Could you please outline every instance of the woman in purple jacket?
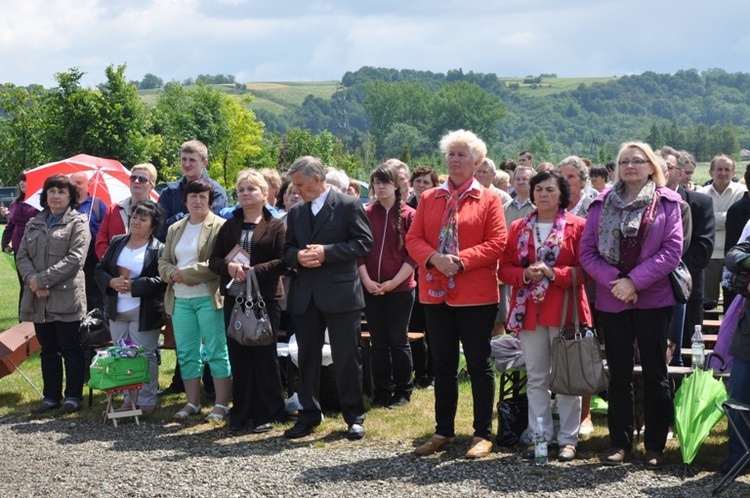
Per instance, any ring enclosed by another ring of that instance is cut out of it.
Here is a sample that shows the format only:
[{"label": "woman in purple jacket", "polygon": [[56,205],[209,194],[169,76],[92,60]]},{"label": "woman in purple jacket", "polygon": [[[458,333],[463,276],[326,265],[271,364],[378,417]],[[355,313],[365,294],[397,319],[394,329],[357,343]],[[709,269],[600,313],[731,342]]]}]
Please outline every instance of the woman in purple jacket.
[{"label": "woman in purple jacket", "polygon": [[680,262],[683,238],[679,196],[665,186],[665,178],[658,159],[647,143],[631,142],[623,145],[618,153],[614,187],[604,191],[590,206],[580,250],[580,262],[585,270],[596,282],[596,309],[600,311],[610,375],[608,421],[611,449],[604,458],[603,464],[618,465],[624,461],[632,446],[634,420],[633,403],[633,372],[636,340],[639,348],[645,387],[644,395],[646,467],[654,470],[663,466],[663,452],[672,415],[672,408],[666,358],[667,334],[675,299],[667,276]]},{"label": "woman in purple jacket", "polygon": [[[8,216],[8,221],[2,236],[2,250],[8,254],[16,254],[20,245],[27,222],[39,213],[38,209],[24,202],[26,190],[26,173],[22,171],[19,175],[18,186],[18,194],[15,200],[10,204]],[[20,274],[18,274],[19,282],[19,317],[20,315],[20,304],[24,286]]]},{"label": "woman in purple jacket", "polygon": [[374,242],[373,250],[366,257],[359,260],[358,272],[364,288],[365,310],[372,343],[372,374],[374,387],[372,405],[382,407],[402,406],[410,401],[412,389],[412,359],[408,336],[408,324],[414,298],[414,268],[416,264],[406,251],[404,239],[416,212],[401,199],[398,177],[398,171],[395,167],[382,164],[375,169],[370,177],[370,187],[377,201],[366,207],[365,211],[371,226]]}]

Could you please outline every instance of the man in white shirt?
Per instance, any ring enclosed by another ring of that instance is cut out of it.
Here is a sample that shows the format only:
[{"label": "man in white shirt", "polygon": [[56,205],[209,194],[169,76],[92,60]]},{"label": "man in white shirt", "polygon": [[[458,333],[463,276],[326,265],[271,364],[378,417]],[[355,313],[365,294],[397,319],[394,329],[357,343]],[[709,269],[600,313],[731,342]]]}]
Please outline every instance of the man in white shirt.
[{"label": "man in white shirt", "polygon": [[719,299],[719,290],[724,260],[724,247],[726,235],[725,225],[728,208],[741,199],[747,188],[740,183],[731,181],[735,173],[736,168],[735,161],[729,156],[722,153],[713,158],[710,164],[710,175],[714,183],[697,189],[699,193],[703,193],[712,198],[716,223],[715,230],[715,242],[711,260],[705,271],[705,287],[704,308],[709,309],[715,308]]}]

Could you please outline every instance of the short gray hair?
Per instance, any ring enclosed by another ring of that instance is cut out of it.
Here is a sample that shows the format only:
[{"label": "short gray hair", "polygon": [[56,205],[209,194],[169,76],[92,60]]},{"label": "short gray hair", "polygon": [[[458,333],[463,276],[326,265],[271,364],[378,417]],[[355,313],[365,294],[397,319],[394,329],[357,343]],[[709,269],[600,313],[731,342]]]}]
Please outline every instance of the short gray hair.
[{"label": "short gray hair", "polygon": [[497,170],[496,166],[493,160],[485,157],[484,161],[479,165],[481,166],[485,164],[488,165],[493,173],[494,174]]},{"label": "short gray hair", "polygon": [[588,177],[588,169],[585,163],[580,157],[573,155],[574,156],[569,156],[564,159],[557,165],[556,169],[560,170],[559,169],[564,166],[572,166],[576,168],[580,179],[585,182]]},{"label": "short gray hair", "polygon": [[317,176],[325,182],[325,175],[324,171],[325,167],[321,159],[313,156],[302,156],[295,160],[289,169],[288,174],[290,177],[296,173],[301,171],[306,177],[311,178]]}]

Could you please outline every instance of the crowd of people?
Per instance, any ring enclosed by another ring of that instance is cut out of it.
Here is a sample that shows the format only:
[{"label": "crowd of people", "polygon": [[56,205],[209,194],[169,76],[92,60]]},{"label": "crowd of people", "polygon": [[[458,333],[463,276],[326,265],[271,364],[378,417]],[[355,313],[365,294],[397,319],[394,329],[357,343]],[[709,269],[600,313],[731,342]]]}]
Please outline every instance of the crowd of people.
[{"label": "crowd of people", "polygon": [[[138,342],[149,359],[150,383],[144,387],[137,404],[146,412],[158,406],[158,337],[165,324],[174,334],[178,368],[166,393],[185,392],[185,404],[174,416],[181,420],[201,414],[201,382],[214,405],[205,420],[228,422],[229,431],[267,432],[286,419],[285,388],[296,392],[300,406],[294,426],[283,432],[288,439],[308,436],[322,420],[321,387],[322,349],[330,345],[338,400],[349,440],[363,438],[366,407],[360,341],[362,323],[366,323],[371,342],[372,407],[396,409],[410,402],[414,388],[434,389],[435,434],[414,450],[419,456],[435,453],[454,441],[459,392],[459,360],[463,354],[473,397],[473,437],[465,457],[478,459],[491,453],[495,385],[490,341],[505,332],[518,336],[526,364],[529,430],[540,420],[549,443],[557,441],[560,462],[575,459],[580,435],[590,432],[589,399],[549,392],[552,345],[563,320],[573,321],[563,299],[575,285],[579,299],[568,307],[604,341],[610,379],[607,422],[611,447],[601,461],[617,466],[628,458],[634,443],[634,363],[642,364],[645,465],[654,470],[664,466],[663,452],[673,415],[673,391],[667,364],[683,365],[680,348],[688,346],[695,326],[702,323],[704,310],[717,306],[725,252],[733,252],[731,271],[740,271],[750,251],[739,235],[750,219],[750,193],[736,177],[735,161],[720,153],[710,163],[711,182],[699,188],[691,181],[696,162],[689,153],[666,147],[655,151],[645,142],[623,143],[615,160],[601,166],[576,156],[537,165],[528,150],[495,166],[483,141],[469,130],[446,133],[439,144],[448,174],[441,177],[430,166],[410,167],[395,158],[380,164],[369,176],[369,203],[362,203],[360,182],[310,156],[299,157],[286,171],[243,169],[236,178],[237,205],[228,207],[226,191],[207,175],[208,149],[196,140],[181,147],[182,178],[168,184],[156,203],[150,198],[158,173],[150,163],[131,168],[130,197],[108,207],[89,194],[84,175],[52,175],[43,183],[40,212],[23,202],[26,178],[22,173],[2,242],[4,251],[15,255],[20,285],[19,318],[33,323],[40,343],[44,398],[34,412],[80,410],[86,365],[77,330],[88,309],[102,308],[108,317],[113,340],[124,338]],[[298,379],[292,387],[280,368],[276,345],[245,346],[225,334],[235,304],[249,305],[245,289],[252,268],[274,332],[295,335],[298,348]],[[692,276],[693,288],[687,303],[677,303],[667,277],[682,260]],[[742,367],[749,330],[737,331],[735,349]],[[731,395],[745,400],[747,382],[733,378]],[[736,433],[727,466],[739,459]],[[238,248],[249,256],[245,261],[229,257]],[[725,310],[735,295],[726,288],[723,293]],[[522,452],[523,459],[535,459],[533,444]],[[559,428],[553,422],[553,397],[559,414]],[[410,344],[409,332],[424,333]]]}]

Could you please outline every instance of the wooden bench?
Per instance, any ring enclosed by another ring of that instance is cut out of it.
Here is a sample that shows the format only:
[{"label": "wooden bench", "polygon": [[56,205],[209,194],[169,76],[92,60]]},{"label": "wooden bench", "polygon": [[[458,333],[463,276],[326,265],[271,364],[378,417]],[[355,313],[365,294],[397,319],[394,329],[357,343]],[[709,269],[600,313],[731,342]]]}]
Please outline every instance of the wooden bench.
[{"label": "wooden bench", "polygon": [[718,330],[721,324],[722,320],[720,319],[704,319],[703,322],[703,328],[706,329],[716,329]]}]

